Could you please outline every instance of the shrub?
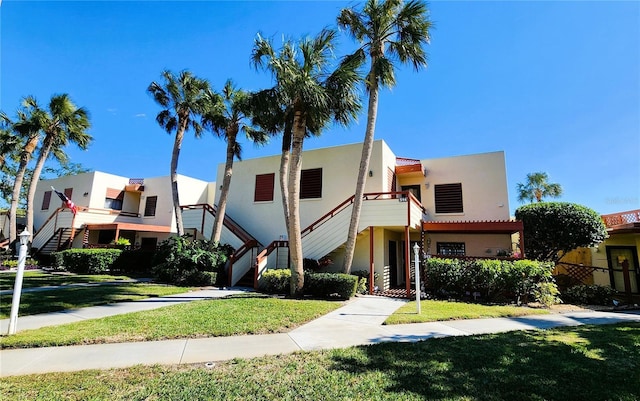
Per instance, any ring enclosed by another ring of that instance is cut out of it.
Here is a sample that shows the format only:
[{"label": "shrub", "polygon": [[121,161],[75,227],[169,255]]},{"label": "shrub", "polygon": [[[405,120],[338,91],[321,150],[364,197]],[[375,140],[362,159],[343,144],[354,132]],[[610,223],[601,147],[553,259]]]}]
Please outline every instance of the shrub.
[{"label": "shrub", "polygon": [[137,249],[135,250],[123,250],[119,257],[115,261],[111,269],[112,271],[127,275],[131,274],[142,275],[152,275],[152,265],[155,255],[156,250],[149,250]]},{"label": "shrub", "polygon": [[[233,252],[233,248],[227,245],[222,245],[206,240],[195,240],[186,235],[181,237],[172,237],[160,244],[153,260],[152,272],[157,281],[164,282],[180,286],[197,286],[214,285],[220,272],[224,272],[225,264]],[[206,272],[219,274],[202,274]]]},{"label": "shrub", "polygon": [[[519,302],[523,299],[525,303],[530,296],[536,297],[534,291],[539,291],[539,297],[543,297],[545,302],[550,302],[549,294],[557,294],[557,288],[552,280],[552,263],[526,260],[509,261],[501,260],[470,260],[431,258],[425,262],[425,286],[431,289],[435,297],[456,297],[460,298],[466,294],[479,293],[483,299],[488,301],[500,298]],[[546,285],[539,287],[541,283]]]},{"label": "shrub", "polygon": [[263,273],[259,285],[259,289],[263,292],[271,294],[288,294],[290,291],[290,286],[291,270],[284,268],[286,269],[271,269]]},{"label": "shrub", "polygon": [[558,296],[560,292],[556,284],[552,282],[541,282],[537,283],[533,290],[534,300],[548,307],[562,302]]},{"label": "shrub", "polygon": [[557,262],[565,253],[580,247],[589,247],[603,241],[607,235],[606,228],[599,214],[590,208],[577,204],[561,202],[543,202],[522,206],[516,210],[515,217],[523,222],[524,228],[524,246],[528,257],[532,259]]},{"label": "shrub", "polygon": [[305,279],[304,292],[315,297],[326,298],[332,298],[349,299],[355,295],[359,278],[353,275],[338,273],[305,273]]},{"label": "shrub", "polygon": [[52,253],[54,264],[53,268],[62,268],[70,272],[82,274],[101,274],[109,271],[116,260],[122,252],[122,250],[116,249],[70,249]]},{"label": "shrub", "polygon": [[[358,283],[356,292],[360,294],[364,294],[368,293],[369,283],[368,284],[369,276],[369,271],[365,270],[357,270],[351,272],[351,274],[358,277]],[[376,272],[374,272],[374,282],[379,279],[379,274]]]},{"label": "shrub", "polygon": [[597,285],[578,285],[566,289],[561,295],[562,300],[567,303],[587,305],[611,305],[614,296],[617,292],[613,288]]}]

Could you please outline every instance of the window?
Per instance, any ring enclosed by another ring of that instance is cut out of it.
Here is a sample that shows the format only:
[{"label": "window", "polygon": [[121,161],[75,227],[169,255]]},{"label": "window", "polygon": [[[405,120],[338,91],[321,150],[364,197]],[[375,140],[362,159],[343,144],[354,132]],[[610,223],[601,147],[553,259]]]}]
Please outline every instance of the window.
[{"label": "window", "polygon": [[435,213],[463,213],[462,183],[456,183],[454,184],[446,184],[434,185],[435,201]]},{"label": "window", "polygon": [[45,191],[44,194],[41,210],[47,210],[49,209],[52,192],[53,191]]},{"label": "window", "polygon": [[108,188],[107,187],[104,208],[108,209],[117,210],[122,210],[123,201],[124,195],[124,191],[118,189]]},{"label": "window", "polygon": [[274,197],[274,189],[275,173],[270,173],[268,174],[264,174],[256,175],[254,197],[254,202],[273,201]]},{"label": "window", "polygon": [[107,209],[118,210],[122,210],[122,207],[123,203],[122,199],[105,198],[104,208]]},{"label": "window", "polygon": [[312,169],[302,170],[301,174],[300,191],[300,199],[305,199],[322,198],[322,168]]},{"label": "window", "polygon": [[441,255],[458,256],[465,256],[465,243],[449,242],[437,242],[437,254]]},{"label": "window", "polygon": [[155,216],[156,212],[157,198],[157,196],[148,196],[146,199],[144,214],[144,216]]}]

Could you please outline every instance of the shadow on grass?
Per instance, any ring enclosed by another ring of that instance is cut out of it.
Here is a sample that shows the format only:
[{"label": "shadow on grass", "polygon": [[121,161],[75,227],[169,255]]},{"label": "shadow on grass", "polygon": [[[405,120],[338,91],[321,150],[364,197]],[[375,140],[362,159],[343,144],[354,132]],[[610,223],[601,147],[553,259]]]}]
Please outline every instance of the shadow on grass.
[{"label": "shadow on grass", "polygon": [[[501,400],[634,400],[640,399],[640,322],[612,325],[571,327],[547,331],[514,332],[470,337],[452,337],[412,343],[385,343],[353,349],[355,355],[335,354],[333,368],[357,375],[381,371],[392,379],[385,391],[399,394],[416,394],[425,399],[448,399]],[[421,338],[410,336],[405,341],[417,340]]]}]

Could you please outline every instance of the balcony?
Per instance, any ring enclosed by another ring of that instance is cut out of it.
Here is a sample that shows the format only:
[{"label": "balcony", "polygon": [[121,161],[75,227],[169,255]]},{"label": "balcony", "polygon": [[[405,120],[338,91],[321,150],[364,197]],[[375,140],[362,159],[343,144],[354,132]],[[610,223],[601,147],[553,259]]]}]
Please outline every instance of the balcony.
[{"label": "balcony", "polygon": [[426,174],[426,168],[422,165],[421,161],[417,159],[413,159],[398,157],[396,157],[396,161],[395,172],[397,176],[401,176],[405,177],[412,176],[420,176],[424,177]]},{"label": "balcony", "polygon": [[612,214],[602,215],[601,217],[608,231],[611,232],[621,233],[626,232],[640,232],[640,209]]},{"label": "balcony", "polygon": [[129,183],[125,187],[125,191],[128,192],[136,192],[140,193],[144,191],[144,179],[138,178],[131,178],[133,179],[129,179]]}]

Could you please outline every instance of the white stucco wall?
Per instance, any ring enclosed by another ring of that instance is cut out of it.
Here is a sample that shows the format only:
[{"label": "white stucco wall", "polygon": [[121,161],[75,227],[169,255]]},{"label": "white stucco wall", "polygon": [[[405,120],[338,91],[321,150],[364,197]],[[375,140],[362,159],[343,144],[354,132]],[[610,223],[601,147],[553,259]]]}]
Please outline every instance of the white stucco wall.
[{"label": "white stucco wall", "polygon": [[[407,182],[403,181],[401,185],[409,185],[417,183],[421,185],[422,202],[428,211],[429,220],[440,221],[509,220],[509,208],[504,151],[495,152],[434,159],[425,159],[421,161],[428,171],[427,176],[421,179],[413,179]],[[462,183],[463,213],[435,214],[434,185],[450,183]]]},{"label": "white stucco wall", "polygon": [[[268,244],[286,233],[278,175],[280,163],[280,155],[240,161],[234,163],[233,174],[226,213],[264,244]],[[301,224],[303,229],[354,194],[362,148],[361,143],[314,150],[304,151],[302,159],[302,169],[322,168],[322,198],[301,200]],[[368,177],[365,192],[382,192],[387,190],[387,180],[382,159],[384,142],[375,140],[370,166],[373,176]],[[274,200],[269,202],[254,202],[255,180],[257,174],[275,173]],[[219,164],[216,182],[222,182],[224,165]],[[216,187],[216,199],[218,199],[220,190]]]}]

